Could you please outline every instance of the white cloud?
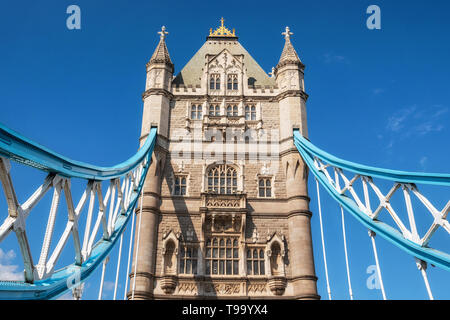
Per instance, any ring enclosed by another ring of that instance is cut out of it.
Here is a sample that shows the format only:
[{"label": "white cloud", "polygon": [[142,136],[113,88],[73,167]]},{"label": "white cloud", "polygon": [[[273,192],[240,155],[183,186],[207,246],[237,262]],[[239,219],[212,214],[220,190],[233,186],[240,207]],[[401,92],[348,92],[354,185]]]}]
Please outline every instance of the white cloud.
[{"label": "white cloud", "polygon": [[385,89],[381,88],[374,88],[373,90],[372,88],[372,93],[375,95],[381,94],[381,93],[385,92]]},{"label": "white cloud", "polygon": [[10,250],[6,252],[4,251],[0,248],[0,280],[9,281],[24,281],[24,276],[23,271],[18,270],[19,266],[18,265],[10,264],[11,261],[15,259],[16,255],[14,251]]},{"label": "white cloud", "polygon": [[415,105],[410,107],[401,109],[388,118],[386,129],[389,132],[394,133],[401,138],[406,138],[412,136],[423,136],[433,132],[440,132],[446,127],[442,124],[446,122],[441,117],[448,112],[449,108],[441,105],[436,105],[426,108],[419,108]]},{"label": "white cloud", "polygon": [[8,265],[0,264],[0,280],[9,281],[24,281],[24,276],[23,271],[18,271],[18,265]]},{"label": "white cloud", "polygon": [[4,252],[0,247],[0,262],[8,262],[14,259],[16,256],[15,252],[12,249],[7,252]]},{"label": "white cloud", "polygon": [[347,58],[341,55],[337,55],[330,53],[324,53],[322,57],[324,62],[327,63],[340,63],[349,64],[349,62]]},{"label": "white cloud", "polygon": [[408,108],[401,109],[401,110],[395,113],[390,117],[388,118],[387,129],[389,131],[397,132],[404,128],[405,126],[405,122],[412,113],[416,110],[416,106],[415,105]]},{"label": "white cloud", "polygon": [[428,161],[428,158],[425,156],[423,156],[419,161],[420,167],[421,165],[422,170],[425,170],[427,161]]},{"label": "white cloud", "polygon": [[104,290],[106,291],[110,291],[114,289],[114,282],[110,281],[105,281],[104,284]]}]

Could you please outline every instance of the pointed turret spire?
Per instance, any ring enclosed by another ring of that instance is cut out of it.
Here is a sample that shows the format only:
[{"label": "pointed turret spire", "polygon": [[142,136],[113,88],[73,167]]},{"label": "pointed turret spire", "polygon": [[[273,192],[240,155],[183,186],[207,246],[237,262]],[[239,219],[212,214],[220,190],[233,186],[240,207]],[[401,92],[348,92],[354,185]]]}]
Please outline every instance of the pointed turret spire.
[{"label": "pointed turret spire", "polygon": [[161,30],[157,33],[160,34],[160,40],[157,47],[154,52],[149,62],[150,63],[163,63],[169,65],[173,70],[173,64],[170,58],[170,56],[165,42],[165,38],[168,33],[166,30],[165,26],[162,26]]},{"label": "pointed turret spire", "polygon": [[304,67],[295,50],[290,40],[290,36],[294,34],[290,31],[289,27],[286,27],[285,31],[281,34],[284,35],[285,39],[285,43],[277,68],[287,64],[296,64],[302,66],[300,67]]}]

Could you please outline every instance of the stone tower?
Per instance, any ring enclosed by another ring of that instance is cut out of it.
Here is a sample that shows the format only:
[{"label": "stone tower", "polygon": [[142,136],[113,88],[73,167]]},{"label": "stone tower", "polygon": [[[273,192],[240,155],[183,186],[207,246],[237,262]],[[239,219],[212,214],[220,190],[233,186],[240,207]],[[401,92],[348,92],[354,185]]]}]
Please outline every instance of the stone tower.
[{"label": "stone tower", "polygon": [[177,75],[173,76],[174,69],[165,41],[167,33],[164,26],[160,32],[160,41],[147,66],[146,90],[143,95],[144,104],[141,140],[143,144],[152,125],[158,126],[158,137],[152,161],[144,187],[142,212],[136,209],[135,249],[128,297],[136,299],[176,299],[197,298],[318,299],[312,246],[307,178],[308,171],[293,143],[293,128],[297,128],[307,137],[306,105],[307,95],[304,90],[304,67],[291,43],[289,27],[284,33],[285,45],[278,63],[269,76],[240,44],[234,30],[226,28],[222,17],[220,26],[215,30],[211,29],[205,43]]}]

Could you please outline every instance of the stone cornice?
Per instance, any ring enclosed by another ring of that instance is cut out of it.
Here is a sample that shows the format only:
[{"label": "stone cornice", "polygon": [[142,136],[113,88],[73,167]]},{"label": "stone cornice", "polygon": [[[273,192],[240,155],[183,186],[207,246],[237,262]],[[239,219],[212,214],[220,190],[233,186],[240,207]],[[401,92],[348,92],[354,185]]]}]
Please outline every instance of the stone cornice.
[{"label": "stone cornice", "polygon": [[214,99],[221,100],[226,99],[234,99],[241,100],[245,101],[250,99],[257,100],[254,102],[261,101],[278,102],[283,99],[287,97],[300,97],[307,101],[309,95],[302,90],[288,90],[275,95],[270,95],[266,96],[260,95],[255,96],[251,95],[229,96],[227,95],[213,96],[205,94],[191,95],[171,93],[173,97],[172,99],[176,101],[189,100],[199,99],[205,101],[211,101]]},{"label": "stone cornice", "polygon": [[307,216],[305,217],[311,218],[312,216],[312,212],[308,210],[292,210],[288,212],[287,217],[288,219],[297,216]]},{"label": "stone cornice", "polygon": [[290,97],[300,97],[304,99],[305,101],[306,102],[309,96],[310,95],[306,94],[303,90],[288,90],[286,91],[281,93],[276,96],[277,100],[279,101],[285,98]]},{"label": "stone cornice", "polygon": [[300,71],[303,72],[305,68],[305,66],[301,61],[287,60],[285,61],[279,62],[275,68],[275,72],[279,72],[277,71],[284,66],[289,65],[291,65],[298,66]]},{"label": "stone cornice", "polygon": [[151,95],[162,95],[166,97],[171,100],[175,97],[174,96],[172,93],[165,89],[159,88],[152,88],[147,90],[142,94],[142,98],[143,100],[146,98]]}]

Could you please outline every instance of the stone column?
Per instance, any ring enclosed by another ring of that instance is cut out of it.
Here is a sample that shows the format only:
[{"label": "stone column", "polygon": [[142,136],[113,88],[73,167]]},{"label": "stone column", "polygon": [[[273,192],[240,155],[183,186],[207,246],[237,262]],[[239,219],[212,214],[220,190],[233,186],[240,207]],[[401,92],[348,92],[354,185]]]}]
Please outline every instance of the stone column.
[{"label": "stone column", "polygon": [[[135,211],[136,215],[135,220],[135,231],[133,259],[132,269],[130,271],[130,287],[127,295],[128,299],[140,300],[153,299],[153,293],[156,262],[157,240],[157,230],[159,222],[161,193],[162,170],[164,163],[165,157],[163,152],[155,150],[152,159],[143,188],[143,195],[142,216],[140,216],[140,208],[141,198],[138,199],[138,203]],[[135,260],[137,249],[139,252]],[[133,298],[133,285],[135,289]],[[136,267],[136,279],[134,278],[135,272]]]},{"label": "stone column", "polygon": [[317,289],[316,285],[317,279],[315,272],[310,220],[312,214],[309,209],[309,200],[307,187],[308,169],[296,150],[292,150],[289,154],[285,156],[284,162],[287,167],[286,187],[290,210],[288,214],[288,228],[289,232],[288,247],[288,254],[290,263],[291,275],[290,281],[293,288],[293,295],[298,299],[321,299],[317,294]]}]

